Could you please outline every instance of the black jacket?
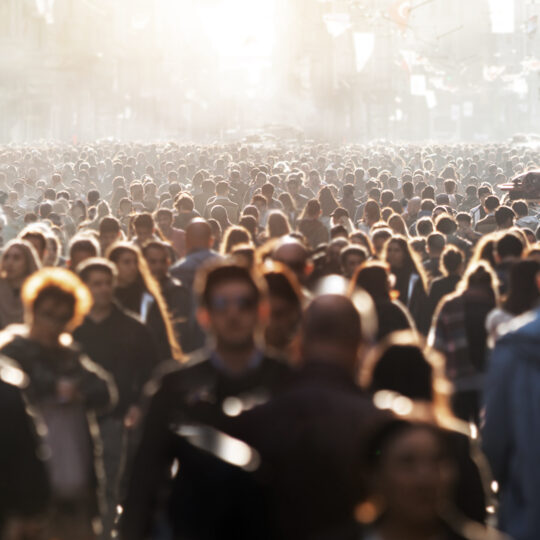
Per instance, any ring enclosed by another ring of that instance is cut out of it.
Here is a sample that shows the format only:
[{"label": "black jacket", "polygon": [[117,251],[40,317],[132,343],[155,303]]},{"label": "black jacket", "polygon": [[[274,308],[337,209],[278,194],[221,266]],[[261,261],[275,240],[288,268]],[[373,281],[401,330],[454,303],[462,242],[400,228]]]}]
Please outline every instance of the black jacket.
[{"label": "black jacket", "polygon": [[149,379],[158,362],[158,355],[153,336],[146,326],[136,318],[114,303],[112,311],[107,318],[97,324],[90,317],[86,317],[82,324],[73,333],[74,338],[93,361],[102,367],[113,376],[118,389],[119,397],[118,404],[112,413],[116,416],[123,417],[131,405],[139,403],[144,385]]},{"label": "black jacket", "polygon": [[365,494],[364,470],[362,458],[368,434],[386,418],[370,401],[355,384],[353,378],[341,368],[328,364],[308,362],[286,391],[268,402],[237,417],[225,420],[224,430],[255,448],[260,454],[263,465],[258,474],[258,480],[268,495],[269,529],[273,538],[292,539],[316,538],[319,533],[341,526],[352,518],[355,505]]},{"label": "black jacket", "polygon": [[[22,391],[25,382],[20,371],[8,359],[0,358],[0,439],[2,443],[0,447],[0,538],[6,522],[11,518],[31,518],[45,513],[49,501],[50,491],[48,479],[44,463],[38,456],[44,452],[38,452],[40,444],[33,418],[27,411]],[[17,386],[10,374],[18,377]]]},{"label": "black jacket", "polygon": [[[233,497],[231,487],[244,480],[244,476],[196,452],[176,434],[177,427],[183,423],[197,421],[217,425],[221,423],[223,401],[228,397],[237,396],[247,399],[266,399],[281,389],[289,376],[289,368],[281,362],[263,355],[258,365],[239,376],[231,376],[216,367],[215,363],[206,355],[201,354],[187,365],[164,376],[154,388],[144,426],[141,443],[137,453],[121,523],[122,538],[126,540],[142,539],[152,528],[155,512],[165,485],[170,487],[166,505],[170,518],[175,538],[203,539],[218,538],[253,538],[253,531],[242,530],[249,515]],[[175,459],[180,463],[179,472],[171,482],[169,472]]]}]

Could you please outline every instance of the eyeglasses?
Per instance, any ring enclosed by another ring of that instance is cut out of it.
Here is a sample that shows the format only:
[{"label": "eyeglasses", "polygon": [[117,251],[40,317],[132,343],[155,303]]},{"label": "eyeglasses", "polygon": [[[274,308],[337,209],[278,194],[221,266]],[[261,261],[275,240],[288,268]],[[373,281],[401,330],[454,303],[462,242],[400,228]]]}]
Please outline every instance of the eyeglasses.
[{"label": "eyeglasses", "polygon": [[241,296],[231,297],[217,296],[210,301],[209,306],[210,310],[220,313],[225,312],[233,306],[240,311],[253,311],[257,305],[257,300],[252,296]]}]

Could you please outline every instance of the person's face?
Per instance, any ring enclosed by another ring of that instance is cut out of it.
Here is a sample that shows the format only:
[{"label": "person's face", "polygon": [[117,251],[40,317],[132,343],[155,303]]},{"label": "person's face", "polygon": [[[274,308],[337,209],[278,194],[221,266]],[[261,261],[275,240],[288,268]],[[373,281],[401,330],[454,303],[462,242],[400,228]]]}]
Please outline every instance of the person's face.
[{"label": "person's face", "polygon": [[101,233],[99,238],[102,251],[102,253],[106,253],[105,252],[109,246],[113,244],[118,238],[118,233],[113,231],[111,232],[107,232]]},{"label": "person's face", "polygon": [[110,306],[113,300],[114,288],[114,284],[113,277],[108,272],[102,271],[92,271],[89,275],[86,283],[92,295],[94,307],[101,308],[106,308]]},{"label": "person's face", "polygon": [[291,342],[297,331],[301,315],[297,308],[286,300],[277,296],[270,296],[270,319],[265,331],[266,344],[275,348],[280,349],[287,347]]},{"label": "person's face", "polygon": [[138,270],[137,259],[136,255],[130,252],[123,252],[119,257],[116,263],[117,268],[118,272],[118,283],[122,286],[126,286],[134,283],[137,278],[138,274]]},{"label": "person's face", "polygon": [[418,428],[409,430],[390,443],[381,459],[378,484],[386,503],[386,511],[407,522],[417,525],[426,525],[437,521],[441,509],[448,500],[454,472],[452,464],[444,454],[440,441],[435,434],[427,429]]},{"label": "person's face", "polygon": [[158,215],[156,219],[158,227],[162,230],[166,230],[167,229],[171,226],[172,222],[172,218],[170,216],[166,215]]},{"label": "person's face", "polygon": [[464,233],[469,231],[471,227],[471,226],[468,222],[463,220],[458,220],[457,223],[458,232]]},{"label": "person's face", "polygon": [[137,237],[138,240],[141,245],[152,238],[153,233],[152,229],[144,227],[136,227],[135,230]]},{"label": "person's face", "polygon": [[17,280],[24,278],[27,272],[27,266],[25,257],[21,249],[20,249],[13,245],[5,254],[2,263],[2,270],[5,276],[8,281]]},{"label": "person's face", "polygon": [[156,249],[152,248],[147,250],[145,257],[151,272],[154,277],[159,281],[163,280],[167,275],[170,263],[170,259],[167,253],[162,249]]},{"label": "person's face", "polygon": [[402,268],[404,261],[404,254],[402,249],[397,243],[393,242],[389,242],[387,247],[386,258],[386,262],[393,268]]},{"label": "person's face", "polygon": [[211,329],[218,341],[232,347],[240,347],[251,342],[258,323],[258,306],[252,289],[248,284],[241,281],[233,281],[216,286],[212,292],[208,309]]},{"label": "person's face", "polygon": [[59,302],[52,298],[43,300],[34,310],[31,327],[32,333],[40,337],[42,342],[47,342],[52,344],[57,343],[59,337],[66,329],[73,315],[73,310],[68,304]]},{"label": "person's face", "polygon": [[354,275],[354,273],[359,266],[365,262],[365,258],[363,256],[355,254],[351,254],[346,257],[344,263],[343,272],[345,277],[349,279]]}]

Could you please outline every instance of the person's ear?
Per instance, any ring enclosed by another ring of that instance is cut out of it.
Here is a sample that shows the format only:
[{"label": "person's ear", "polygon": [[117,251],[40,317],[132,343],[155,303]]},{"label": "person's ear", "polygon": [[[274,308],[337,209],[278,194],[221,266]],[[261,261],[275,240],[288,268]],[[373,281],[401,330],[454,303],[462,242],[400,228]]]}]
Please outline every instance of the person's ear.
[{"label": "person's ear", "polygon": [[204,308],[201,307],[197,309],[196,316],[198,324],[206,331],[208,331],[210,327],[210,316],[208,310]]}]

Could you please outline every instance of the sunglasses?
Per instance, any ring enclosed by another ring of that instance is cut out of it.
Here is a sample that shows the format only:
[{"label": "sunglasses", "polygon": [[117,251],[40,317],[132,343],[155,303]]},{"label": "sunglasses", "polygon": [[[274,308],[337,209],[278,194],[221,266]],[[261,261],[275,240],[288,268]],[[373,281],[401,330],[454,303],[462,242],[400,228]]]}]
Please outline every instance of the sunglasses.
[{"label": "sunglasses", "polygon": [[210,310],[219,313],[223,313],[230,309],[233,305],[238,311],[253,311],[257,305],[257,299],[252,296],[241,296],[231,297],[217,296],[210,301],[209,306]]}]

